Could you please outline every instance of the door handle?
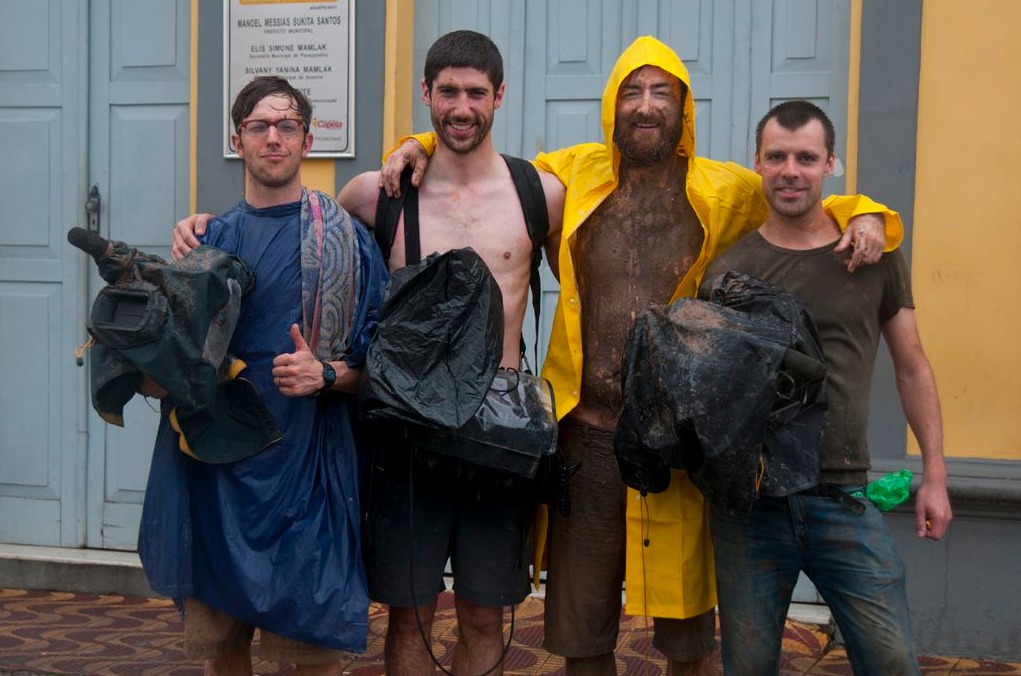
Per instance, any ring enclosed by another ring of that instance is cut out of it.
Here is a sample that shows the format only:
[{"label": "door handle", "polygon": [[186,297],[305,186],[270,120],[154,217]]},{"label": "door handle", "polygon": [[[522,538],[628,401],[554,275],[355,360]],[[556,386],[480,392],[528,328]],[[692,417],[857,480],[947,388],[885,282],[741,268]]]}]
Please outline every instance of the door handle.
[{"label": "door handle", "polygon": [[99,219],[101,204],[101,196],[97,185],[93,185],[84,206],[88,222],[87,229],[91,232],[98,234],[100,229],[99,224]]}]

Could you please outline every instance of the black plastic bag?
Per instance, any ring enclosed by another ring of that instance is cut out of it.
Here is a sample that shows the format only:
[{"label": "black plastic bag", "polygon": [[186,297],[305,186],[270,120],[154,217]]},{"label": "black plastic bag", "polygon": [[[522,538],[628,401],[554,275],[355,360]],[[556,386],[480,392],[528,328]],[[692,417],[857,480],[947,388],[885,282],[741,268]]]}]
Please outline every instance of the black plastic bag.
[{"label": "black plastic bag", "polygon": [[501,290],[482,259],[470,247],[431,255],[420,263],[393,272],[375,338],[370,346],[359,391],[359,409],[363,420],[380,423],[401,423],[414,446],[484,467],[528,478],[535,477],[541,458],[555,452],[557,426],[551,389],[545,379],[508,369],[497,370],[503,353],[503,310]]},{"label": "black plastic bag", "polygon": [[728,273],[702,286],[699,299],[679,299],[667,309],[653,308],[637,318],[624,356],[623,383],[624,404],[615,435],[616,454],[624,482],[642,492],[662,492],[670,484],[669,468],[683,469],[714,506],[734,515],[746,514],[759,494],[783,496],[817,484],[821,438],[825,417],[825,364],[814,323],[804,305],[791,294],[760,280],[736,273]]},{"label": "black plastic bag", "polygon": [[502,357],[503,325],[502,295],[498,285],[482,259],[469,247],[429,256],[420,263],[395,270],[388,284],[377,332],[367,354],[363,378],[359,388],[359,410],[364,419],[370,421],[403,421],[429,425],[444,429],[458,429],[475,414],[492,382]]},{"label": "black plastic bag", "polygon": [[558,428],[552,390],[548,381],[543,378],[511,369],[499,369],[490,388],[476,414],[457,430],[446,430],[422,426],[414,432],[415,446],[453,457],[470,458],[476,464],[531,479],[536,477],[541,461],[555,452]]},{"label": "black plastic bag", "polygon": [[280,439],[280,431],[250,382],[227,372],[230,364],[241,365],[226,354],[240,310],[241,298],[254,284],[254,274],[241,259],[213,247],[201,246],[173,264],[117,241],[110,241],[78,227],[68,231],[68,242],[91,255],[108,286],[100,290],[92,306],[89,330],[96,342],[89,353],[92,400],[94,408],[107,423],[123,426],[123,407],[136,393],[145,374],[167,391],[174,404],[170,422],[183,437],[180,449],[198,459],[214,463],[233,462],[258,452]]}]

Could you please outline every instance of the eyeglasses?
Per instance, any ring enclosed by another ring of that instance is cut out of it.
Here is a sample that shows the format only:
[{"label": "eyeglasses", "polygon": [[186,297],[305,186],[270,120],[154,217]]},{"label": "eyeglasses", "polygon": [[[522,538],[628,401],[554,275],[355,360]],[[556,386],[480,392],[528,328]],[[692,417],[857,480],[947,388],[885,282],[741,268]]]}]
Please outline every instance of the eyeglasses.
[{"label": "eyeglasses", "polygon": [[252,119],[244,121],[238,126],[239,132],[244,132],[251,136],[258,137],[267,136],[270,127],[275,127],[279,135],[286,137],[292,137],[298,135],[304,127],[303,123],[299,120],[291,118],[283,118],[275,120],[257,119]]}]

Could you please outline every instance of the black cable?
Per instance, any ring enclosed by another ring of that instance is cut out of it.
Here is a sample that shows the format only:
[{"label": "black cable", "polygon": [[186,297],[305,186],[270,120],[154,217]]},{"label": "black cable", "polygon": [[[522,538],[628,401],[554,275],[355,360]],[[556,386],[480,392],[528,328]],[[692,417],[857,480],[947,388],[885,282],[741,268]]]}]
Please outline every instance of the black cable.
[{"label": "black cable", "polygon": [[[414,591],[414,585],[413,556],[414,552],[413,521],[413,481],[414,451],[409,449],[409,545],[409,588],[417,626],[421,637],[428,653],[435,665],[447,676],[457,676],[452,672],[442,665],[432,650],[430,638],[426,636],[418,609],[417,597]],[[500,656],[494,665],[477,676],[487,676],[496,670],[505,660],[512,642],[515,622],[515,607],[511,604],[511,618],[508,639]],[[435,608],[433,616],[435,619]]]}]

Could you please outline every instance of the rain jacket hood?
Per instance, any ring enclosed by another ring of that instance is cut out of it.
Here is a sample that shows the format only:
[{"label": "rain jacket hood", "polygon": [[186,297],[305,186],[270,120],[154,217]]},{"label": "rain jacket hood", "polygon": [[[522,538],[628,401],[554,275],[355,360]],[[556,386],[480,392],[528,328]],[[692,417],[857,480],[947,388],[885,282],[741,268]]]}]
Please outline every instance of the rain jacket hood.
[{"label": "rain jacket hood", "polygon": [[601,116],[605,147],[611,151],[613,176],[616,184],[620,160],[620,154],[614,143],[614,135],[616,119],[616,107],[619,89],[630,74],[646,66],[656,67],[679,79],[683,86],[683,119],[682,134],[676,150],[677,154],[691,158],[695,156],[694,103],[690,87],[690,79],[687,69],[676,53],[667,45],[650,36],[644,36],[636,39],[619,57],[609,77],[602,97]]}]

